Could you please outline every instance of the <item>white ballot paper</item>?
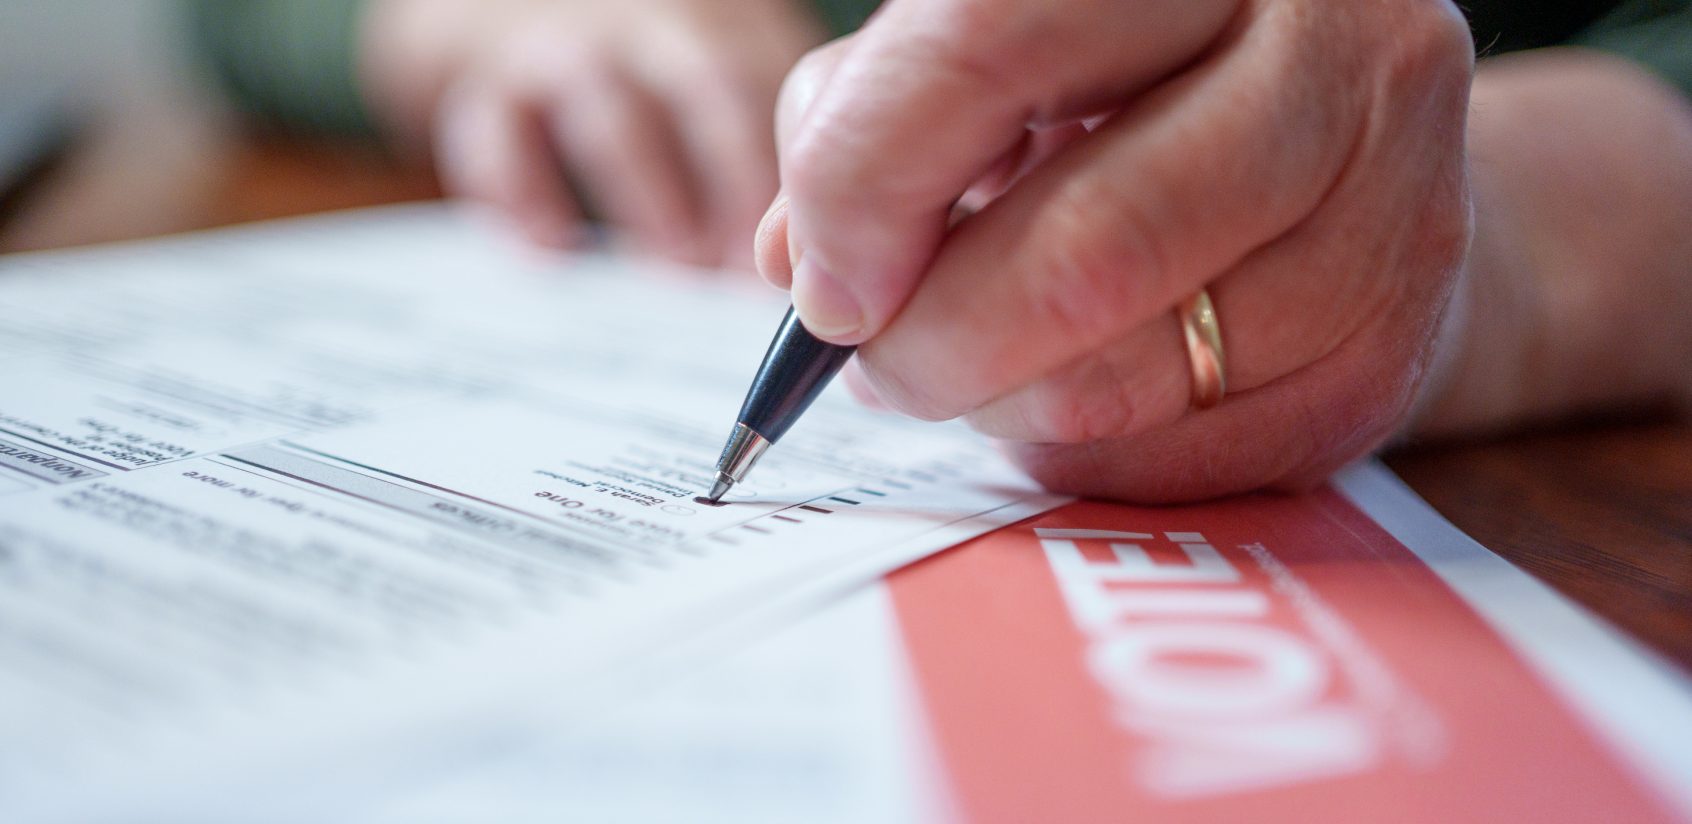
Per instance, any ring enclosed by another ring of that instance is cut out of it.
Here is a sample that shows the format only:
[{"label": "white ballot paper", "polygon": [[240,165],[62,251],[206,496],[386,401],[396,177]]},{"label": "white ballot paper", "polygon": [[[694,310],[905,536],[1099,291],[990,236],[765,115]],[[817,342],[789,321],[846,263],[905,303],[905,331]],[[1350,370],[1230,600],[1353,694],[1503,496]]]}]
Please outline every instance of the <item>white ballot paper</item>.
[{"label": "white ballot paper", "polygon": [[696,502],[786,300],[748,278],[677,271],[605,257],[530,258],[442,207],[404,207],[0,262],[0,821],[321,821],[358,817],[369,800],[526,742],[550,725],[574,722],[666,661],[794,614],[800,606],[965,539],[1059,505],[968,430],[870,413],[830,392],[718,508]]},{"label": "white ballot paper", "polygon": [[1045,513],[900,570],[765,638],[652,688],[589,725],[559,731],[368,807],[369,824],[628,822],[1073,824],[1211,822],[1266,824],[1587,824],[1692,822],[1692,686],[1679,671],[1453,528],[1377,462],[1348,467],[1322,489],[1296,496],[1244,496],[1179,507],[1142,507],[1083,500]]}]

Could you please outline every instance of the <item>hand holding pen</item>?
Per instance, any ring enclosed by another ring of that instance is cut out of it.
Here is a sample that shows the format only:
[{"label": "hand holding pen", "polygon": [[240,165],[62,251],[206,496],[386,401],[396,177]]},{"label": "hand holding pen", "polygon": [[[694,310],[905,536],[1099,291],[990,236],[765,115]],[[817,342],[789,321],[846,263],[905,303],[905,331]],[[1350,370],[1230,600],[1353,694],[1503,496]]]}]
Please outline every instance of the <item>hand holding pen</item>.
[{"label": "hand holding pen", "polygon": [[[891,0],[860,32],[811,52],[788,77],[776,117],[783,194],[760,227],[758,261],[766,280],[791,288],[798,315],[820,341],[858,348],[855,388],[894,410],[930,421],[957,418],[1010,443],[1010,452],[1037,480],[1057,490],[1140,501],[1180,501],[1263,487],[1311,485],[1386,439],[1404,421],[1467,245],[1469,226],[1463,135],[1473,51],[1462,16],[1447,3],[1397,2],[1334,9],[1328,0],[1025,4],[1011,0]],[[959,205],[975,212],[947,230]]]}]

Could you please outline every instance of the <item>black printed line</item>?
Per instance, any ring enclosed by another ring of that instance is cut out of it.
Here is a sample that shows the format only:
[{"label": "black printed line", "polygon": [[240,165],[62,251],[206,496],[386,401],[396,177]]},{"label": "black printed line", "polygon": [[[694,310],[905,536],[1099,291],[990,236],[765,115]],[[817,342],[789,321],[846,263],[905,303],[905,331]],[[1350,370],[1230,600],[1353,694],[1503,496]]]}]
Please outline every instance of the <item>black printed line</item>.
[{"label": "black printed line", "polygon": [[[8,429],[0,428],[0,432],[61,452],[115,469],[127,472],[140,467],[122,465],[108,462],[85,454],[81,452],[68,449],[18,433]],[[193,453],[179,458],[166,460],[178,460],[182,458],[191,457],[200,453]],[[148,465],[155,465],[165,461],[155,461]]]},{"label": "black printed line", "polygon": [[860,502],[839,497],[832,496],[828,499],[835,501],[851,505],[859,505]]},{"label": "black printed line", "polygon": [[797,508],[813,512],[824,514],[833,514],[833,511],[808,505],[801,505]]}]

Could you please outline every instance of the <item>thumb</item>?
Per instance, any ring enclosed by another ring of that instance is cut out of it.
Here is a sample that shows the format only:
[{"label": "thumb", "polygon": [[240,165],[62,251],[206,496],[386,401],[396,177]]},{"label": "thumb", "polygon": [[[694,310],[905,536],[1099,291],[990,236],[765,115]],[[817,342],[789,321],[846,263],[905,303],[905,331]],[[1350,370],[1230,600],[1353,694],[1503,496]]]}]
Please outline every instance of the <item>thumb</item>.
[{"label": "thumb", "polygon": [[[852,46],[856,35],[847,35],[810,51],[792,68],[784,81],[778,98],[776,112],[776,143],[779,157],[798,128],[804,114]],[[798,254],[789,246],[787,227],[787,196],[783,189],[776,196],[760,223],[754,239],[754,261],[760,275],[769,283],[783,289],[791,288],[793,268]]]}]

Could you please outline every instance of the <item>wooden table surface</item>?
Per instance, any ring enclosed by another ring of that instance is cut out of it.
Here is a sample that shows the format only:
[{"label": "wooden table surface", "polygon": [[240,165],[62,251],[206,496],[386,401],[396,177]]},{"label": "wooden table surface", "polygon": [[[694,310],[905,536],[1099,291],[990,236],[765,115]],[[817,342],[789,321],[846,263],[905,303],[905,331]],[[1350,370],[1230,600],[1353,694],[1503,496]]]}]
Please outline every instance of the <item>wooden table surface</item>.
[{"label": "wooden table surface", "polygon": [[[1476,443],[1409,448],[1388,456],[1387,464],[1450,521],[1484,545],[1625,630],[1688,670],[1692,670],[1692,422],[1663,412],[1645,420],[1538,431]],[[422,163],[401,163],[367,146],[257,136],[238,129],[215,113],[191,109],[167,112],[120,112],[79,146],[35,190],[28,193],[0,231],[0,253],[124,239],[330,210],[439,197],[438,186]]]}]

